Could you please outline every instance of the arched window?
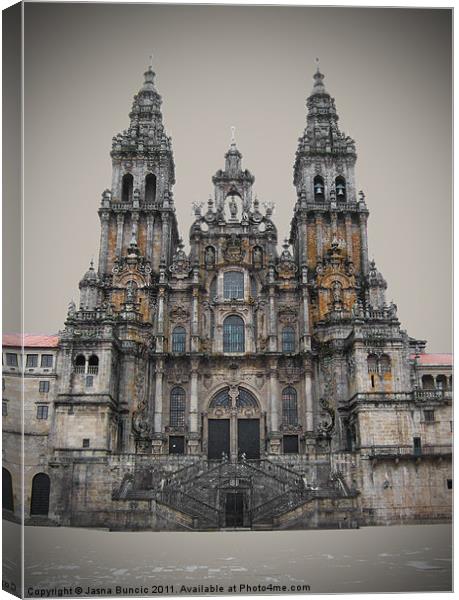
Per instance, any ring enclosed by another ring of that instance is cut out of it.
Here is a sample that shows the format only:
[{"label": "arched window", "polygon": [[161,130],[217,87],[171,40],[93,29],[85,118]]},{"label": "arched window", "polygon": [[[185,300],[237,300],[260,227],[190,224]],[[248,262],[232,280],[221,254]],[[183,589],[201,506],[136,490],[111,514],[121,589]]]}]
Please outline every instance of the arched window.
[{"label": "arched window", "polygon": [[2,506],[4,510],[14,511],[14,503],[13,494],[12,479],[11,474],[6,468],[2,468]]},{"label": "arched window", "polygon": [[180,387],[175,387],[171,390],[170,399],[170,426],[175,427],[180,427],[185,425],[185,390]]},{"label": "arched window", "polygon": [[86,361],[85,356],[80,354],[76,356],[75,363],[75,373],[84,373],[85,371],[85,367]]},{"label": "arched window", "polygon": [[314,196],[315,200],[322,201],[324,200],[324,182],[323,178],[319,175],[317,175],[314,179]]},{"label": "arched window", "polygon": [[283,328],[282,333],[282,351],[287,353],[291,353],[295,351],[295,332],[293,327],[289,326]]},{"label": "arched window", "polygon": [[435,388],[435,384],[432,375],[423,375],[422,378],[422,389],[429,390],[434,390]]},{"label": "arched window", "polygon": [[31,505],[30,512],[31,515],[35,515],[48,516],[49,509],[50,479],[45,473],[39,473],[34,476],[32,483]]},{"label": "arched window", "polygon": [[377,356],[374,354],[369,354],[367,358],[368,372],[371,373],[377,373]]},{"label": "arched window", "polygon": [[150,173],[146,175],[145,182],[145,203],[154,203],[156,198],[156,186],[157,184],[155,175]]},{"label": "arched window", "polygon": [[224,274],[224,299],[244,299],[244,273],[239,271],[229,271]]},{"label": "arched window", "polygon": [[122,179],[122,202],[128,202],[132,201],[133,187],[133,177],[131,173],[126,173]]},{"label": "arched window", "polygon": [[186,332],[183,326],[178,326],[174,328],[172,336],[172,352],[177,353],[184,353],[186,348]]},{"label": "arched window", "polygon": [[436,378],[436,388],[440,390],[446,390],[447,386],[447,379],[445,375],[438,375]]},{"label": "arched window", "polygon": [[342,176],[338,176],[335,181],[336,197],[338,201],[345,201],[346,199],[346,184],[345,180]]},{"label": "arched window", "polygon": [[96,375],[98,373],[99,361],[98,357],[95,355],[91,355],[88,361],[88,373],[92,375]]},{"label": "arched window", "polygon": [[223,326],[223,351],[231,353],[236,352],[245,352],[245,333],[244,322],[241,317],[234,315],[230,315],[225,320]]},{"label": "arched window", "polygon": [[283,389],[282,396],[282,421],[284,425],[289,425],[296,426],[298,423],[297,393],[291,385]]},{"label": "arched window", "polygon": [[391,360],[389,356],[387,354],[383,354],[380,358],[379,360],[380,372],[382,374],[389,373],[391,370]]}]

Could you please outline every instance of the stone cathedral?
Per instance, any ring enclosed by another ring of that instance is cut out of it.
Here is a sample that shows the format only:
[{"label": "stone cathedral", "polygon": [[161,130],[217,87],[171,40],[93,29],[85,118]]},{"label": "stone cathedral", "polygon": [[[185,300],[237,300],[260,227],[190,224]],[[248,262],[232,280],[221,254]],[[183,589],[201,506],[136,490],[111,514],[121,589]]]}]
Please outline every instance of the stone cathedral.
[{"label": "stone cathedral", "polygon": [[101,228],[98,268],[92,264],[80,282],[80,305],[71,304],[57,345],[55,378],[47,441],[39,469],[49,477],[47,518],[63,525],[108,527],[114,529],[176,529],[357,527],[362,525],[449,520],[451,509],[451,386],[451,364],[444,356],[425,353],[425,342],[411,338],[400,326],[395,305],[386,301],[386,282],[368,254],[366,198],[355,182],[356,147],[354,141],[340,130],[335,102],[324,86],[324,75],[317,69],[307,103],[306,125],[298,143],[292,172],[296,195],[289,237],[280,247],[271,203],[259,201],[253,191],[254,175],[246,168],[233,136],[222,166],[212,177],[214,193],[207,201],[193,205],[194,218],[189,231],[189,254],[185,251],[174,207],[175,168],[171,140],[165,129],[153,69],[148,67],[141,90],[134,96],[128,128],[113,138],[111,155],[113,170],[111,187],[103,192],[99,213]]}]

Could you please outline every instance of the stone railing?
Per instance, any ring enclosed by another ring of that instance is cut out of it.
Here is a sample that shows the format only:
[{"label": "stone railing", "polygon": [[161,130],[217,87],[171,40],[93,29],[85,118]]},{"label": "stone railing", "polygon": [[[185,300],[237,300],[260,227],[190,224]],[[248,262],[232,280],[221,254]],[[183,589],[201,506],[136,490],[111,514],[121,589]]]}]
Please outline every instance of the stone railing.
[{"label": "stone railing", "polygon": [[415,401],[428,401],[435,400],[433,401],[442,400],[448,400],[452,399],[452,390],[447,390],[438,389],[434,390],[415,390],[413,393]]},{"label": "stone railing", "polygon": [[435,456],[448,456],[452,454],[452,445],[425,445],[420,447],[406,446],[388,446],[374,446],[367,449],[361,448],[362,451],[368,450],[368,454],[369,458],[400,458],[402,457],[411,458]]}]

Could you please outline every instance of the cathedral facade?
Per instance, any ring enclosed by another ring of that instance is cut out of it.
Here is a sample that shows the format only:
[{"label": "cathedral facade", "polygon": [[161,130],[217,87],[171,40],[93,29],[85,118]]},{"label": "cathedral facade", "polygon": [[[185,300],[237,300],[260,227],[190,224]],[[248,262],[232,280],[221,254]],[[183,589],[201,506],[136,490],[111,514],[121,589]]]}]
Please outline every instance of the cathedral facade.
[{"label": "cathedral facade", "polygon": [[[34,436],[26,437],[25,513],[31,524],[44,519],[64,525],[107,527],[114,529],[175,529],[355,527],[362,525],[448,520],[451,515],[452,380],[450,356],[426,354],[424,341],[412,339],[401,329],[395,305],[386,303],[386,281],[368,256],[367,221],[369,214],[364,194],[358,191],[354,171],[357,155],[354,141],[340,131],[335,103],[324,85],[324,76],[317,70],[307,105],[307,122],[294,158],[295,203],[289,237],[279,250],[272,205],[261,204],[253,192],[254,175],[245,168],[234,138],[224,157],[224,168],[213,175],[214,194],[206,203],[196,204],[189,234],[189,253],[184,249],[175,212],[173,193],[175,170],[172,148],[162,121],[161,98],[155,86],[153,69],[148,68],[142,87],[133,100],[129,127],[112,139],[112,186],[103,192],[99,212],[101,228],[98,268],[92,264],[80,283],[80,304],[72,303],[57,342],[45,442],[37,450]],[[28,371],[24,362],[22,375],[42,379],[50,375]],[[49,499],[38,504],[33,492]],[[45,483],[35,483],[39,474],[47,476]],[[8,433],[4,466],[8,466]]]}]

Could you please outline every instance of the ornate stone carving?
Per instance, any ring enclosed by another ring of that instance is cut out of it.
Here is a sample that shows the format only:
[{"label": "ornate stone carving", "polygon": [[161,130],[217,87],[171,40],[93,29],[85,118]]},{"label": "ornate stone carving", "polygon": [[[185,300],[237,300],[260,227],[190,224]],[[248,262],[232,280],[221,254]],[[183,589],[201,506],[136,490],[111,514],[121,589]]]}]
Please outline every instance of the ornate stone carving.
[{"label": "ornate stone carving", "polygon": [[298,312],[296,308],[289,306],[280,306],[278,316],[280,322],[283,324],[290,325],[296,323],[298,320]]},{"label": "ornate stone carving", "polygon": [[245,252],[242,246],[242,240],[233,233],[231,237],[227,242],[224,251],[224,257],[226,262],[233,263],[240,263],[243,259]]},{"label": "ornate stone carving", "polygon": [[279,262],[276,269],[278,276],[282,279],[290,279],[294,277],[296,273],[298,268],[291,254],[289,249],[289,245],[287,240],[285,240]]},{"label": "ornate stone carving", "polygon": [[190,312],[187,309],[180,305],[176,305],[170,310],[169,314],[171,321],[178,323],[182,323],[188,321],[190,316]]},{"label": "ornate stone carving", "polygon": [[178,279],[182,279],[187,278],[190,272],[190,262],[186,254],[183,249],[183,245],[182,241],[180,241],[176,252],[173,258],[172,264],[169,269],[173,277]]}]

